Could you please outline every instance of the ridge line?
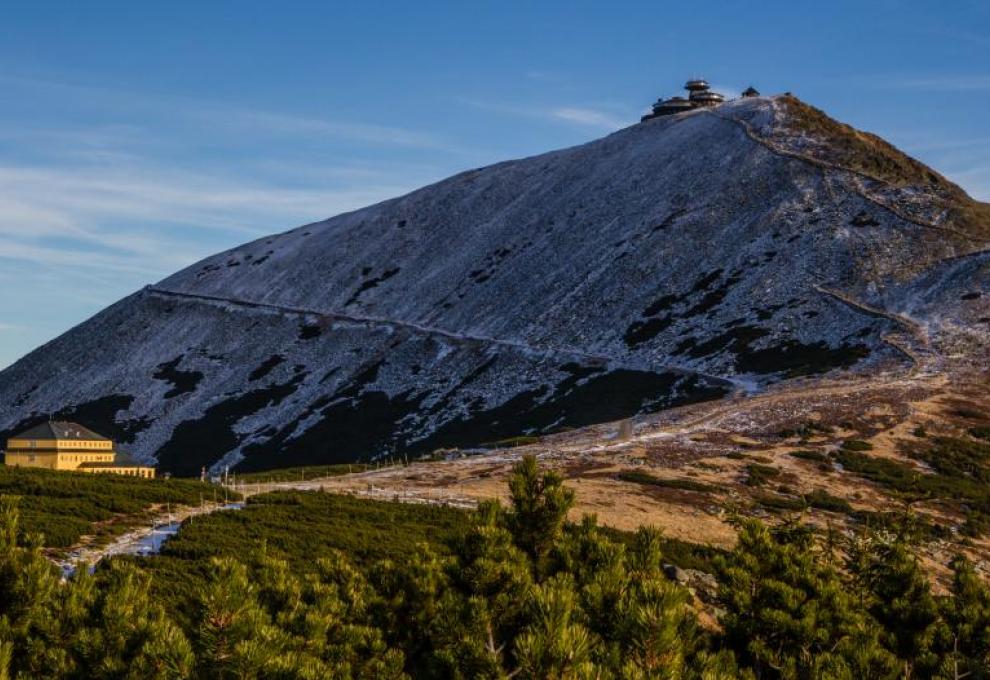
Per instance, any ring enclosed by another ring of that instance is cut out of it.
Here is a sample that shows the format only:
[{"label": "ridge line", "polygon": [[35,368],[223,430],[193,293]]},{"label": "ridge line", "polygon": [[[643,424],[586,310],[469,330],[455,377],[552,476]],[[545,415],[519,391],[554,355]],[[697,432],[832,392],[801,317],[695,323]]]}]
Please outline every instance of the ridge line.
[{"label": "ridge line", "polygon": [[[813,157],[784,148],[757,134],[748,122],[717,113],[706,108],[703,112],[724,121],[735,124],[740,127],[751,140],[761,145],[776,155],[794,159],[822,169],[845,172],[857,177],[874,181],[895,189],[900,187],[888,181],[865,172]],[[903,220],[921,227],[940,230],[957,235],[973,243],[983,244],[984,241],[976,239],[970,235],[951,228],[909,216],[871,196],[856,183],[853,190],[857,195]]]}]

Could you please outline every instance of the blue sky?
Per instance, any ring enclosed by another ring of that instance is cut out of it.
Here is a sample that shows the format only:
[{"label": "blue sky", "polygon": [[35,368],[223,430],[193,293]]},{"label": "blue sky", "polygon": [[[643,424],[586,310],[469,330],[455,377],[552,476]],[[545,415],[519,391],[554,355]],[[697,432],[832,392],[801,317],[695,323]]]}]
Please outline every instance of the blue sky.
[{"label": "blue sky", "polygon": [[842,120],[880,134],[957,182],[978,198],[990,200],[990,8],[987,2],[667,2],[251,2],[32,2],[0,4],[0,368],[134,290],[219,249],[393,196],[468,168],[580,143],[634,122],[658,95],[673,95],[687,76],[702,75],[730,94],[752,83],[765,93],[791,91]]}]

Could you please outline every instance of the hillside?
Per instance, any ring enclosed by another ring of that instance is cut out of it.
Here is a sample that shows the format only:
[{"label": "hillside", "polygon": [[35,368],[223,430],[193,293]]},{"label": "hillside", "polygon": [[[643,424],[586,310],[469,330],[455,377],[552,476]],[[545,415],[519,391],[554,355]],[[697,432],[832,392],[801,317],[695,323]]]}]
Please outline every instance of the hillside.
[{"label": "hillside", "polygon": [[208,258],[120,301],[0,373],[0,437],[54,413],[120,439],[133,454],[180,475],[232,463],[245,470],[423,453],[441,447],[470,447],[521,434],[544,433],[761,389],[774,382],[849,368],[863,375],[901,367],[940,372],[947,362],[985,357],[990,326],[990,258],[986,209],[940,176],[878,139],[838,123],[794,98],[752,98],[641,123],[585,145],[467,172],[396,199],[255,241]]}]

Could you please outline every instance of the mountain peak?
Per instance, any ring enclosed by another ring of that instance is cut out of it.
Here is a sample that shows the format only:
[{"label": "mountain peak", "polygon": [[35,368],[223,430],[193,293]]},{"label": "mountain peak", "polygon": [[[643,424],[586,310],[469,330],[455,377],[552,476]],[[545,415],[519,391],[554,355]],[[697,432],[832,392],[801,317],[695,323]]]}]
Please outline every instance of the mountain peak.
[{"label": "mountain peak", "polygon": [[599,422],[838,370],[869,371],[916,362],[960,341],[985,348],[990,298],[985,209],[943,178],[874,136],[856,131],[789,95],[746,97],[659,116],[583,145],[466,172],[401,197],[265,238],[214,255],[126,298],[0,373],[0,428],[21,429],[52,412],[130,443],[135,454],[180,474],[237,462],[242,468],[347,461],[448,446],[470,447],[503,438]]}]

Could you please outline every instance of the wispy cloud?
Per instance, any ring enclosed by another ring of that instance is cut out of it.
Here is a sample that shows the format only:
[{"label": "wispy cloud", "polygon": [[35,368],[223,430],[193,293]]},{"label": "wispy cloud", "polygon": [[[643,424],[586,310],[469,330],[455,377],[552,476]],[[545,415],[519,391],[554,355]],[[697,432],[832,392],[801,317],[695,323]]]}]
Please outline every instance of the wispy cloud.
[{"label": "wispy cloud", "polygon": [[607,129],[616,129],[629,124],[629,120],[625,120],[606,112],[587,108],[563,107],[551,109],[547,111],[549,117],[578,124]]},{"label": "wispy cloud", "polygon": [[973,75],[958,75],[947,74],[933,76],[888,78],[879,80],[876,86],[903,89],[950,92],[985,91],[990,90],[990,75],[977,74]]},{"label": "wispy cloud", "polygon": [[[125,294],[215,252],[256,237],[379,202],[450,174],[466,152],[441,134],[364,121],[356,122],[286,111],[265,110],[135,92],[4,77],[5,106],[0,112],[0,288],[24,291],[22,296],[0,296],[0,366]],[[447,158],[437,166],[417,160]],[[26,103],[20,111],[8,102]]]},{"label": "wispy cloud", "polygon": [[[58,101],[75,119],[68,126],[59,119],[12,118],[0,124],[0,258],[57,267],[73,266],[132,275],[141,272],[153,279],[214,251],[275,230],[326,217],[404,193],[443,174],[426,166],[382,161],[374,146],[456,151],[456,146],[433,132],[242,107],[148,93],[3,76],[0,82],[36,107],[49,100]],[[348,153],[335,163],[312,162],[344,143]],[[362,150],[371,149],[368,160],[361,160]],[[197,145],[210,145],[206,154]]]},{"label": "wispy cloud", "polygon": [[262,110],[199,104],[184,109],[183,115],[222,128],[228,133],[261,133],[271,136],[305,137],[316,142],[322,137],[368,144],[447,151],[457,153],[462,149],[437,134],[389,126],[359,123]]},{"label": "wispy cloud", "polygon": [[600,108],[581,106],[548,106],[507,104],[469,98],[459,97],[454,99],[459,103],[481,110],[499,114],[535,118],[572,125],[576,125],[606,130],[613,130],[629,125],[633,117],[625,118],[611,111]]},{"label": "wispy cloud", "polygon": [[[227,176],[176,173],[149,163],[116,169],[94,167],[50,168],[22,166],[0,166],[0,255],[60,266],[70,264],[127,271],[146,270],[159,271],[188,263],[205,253],[200,250],[222,240],[232,244],[284,227],[328,216],[378,201],[413,187],[399,183],[371,183],[334,189],[269,187]],[[205,230],[222,232],[205,243],[194,234]]]},{"label": "wispy cloud", "polygon": [[968,193],[974,198],[981,201],[990,202],[990,165],[982,164],[976,164],[951,170],[946,173],[949,178],[958,183],[966,186]]},{"label": "wispy cloud", "polygon": [[462,150],[438,133],[387,126],[115,90],[0,77],[7,90],[5,102],[28,102],[26,110],[0,109],[0,287],[23,294],[0,296],[0,366],[140,286],[155,281],[210,254],[259,236],[385,200],[451,173],[450,168],[417,162],[417,153],[457,159]]},{"label": "wispy cloud", "polygon": [[982,149],[990,145],[990,137],[958,138],[940,139],[927,135],[918,135],[914,137],[906,137],[901,144],[906,150],[913,152],[926,152]]},{"label": "wispy cloud", "polygon": [[[118,111],[159,114],[165,110],[172,116],[200,122],[225,130],[226,134],[248,131],[261,132],[271,135],[308,136],[324,136],[352,142],[460,152],[461,148],[436,133],[386,125],[381,125],[287,112],[236,106],[203,100],[141,92],[123,91],[111,88],[8,76],[0,76],[0,82],[57,97],[70,97],[102,107],[112,107]],[[86,131],[87,135],[94,139],[92,131]]]},{"label": "wispy cloud", "polygon": [[898,131],[889,137],[900,148],[937,170],[952,181],[964,187],[969,194],[979,200],[990,200],[990,165],[987,160],[990,149],[990,136],[969,136],[961,135],[951,129],[937,130],[926,130],[909,129]]}]

